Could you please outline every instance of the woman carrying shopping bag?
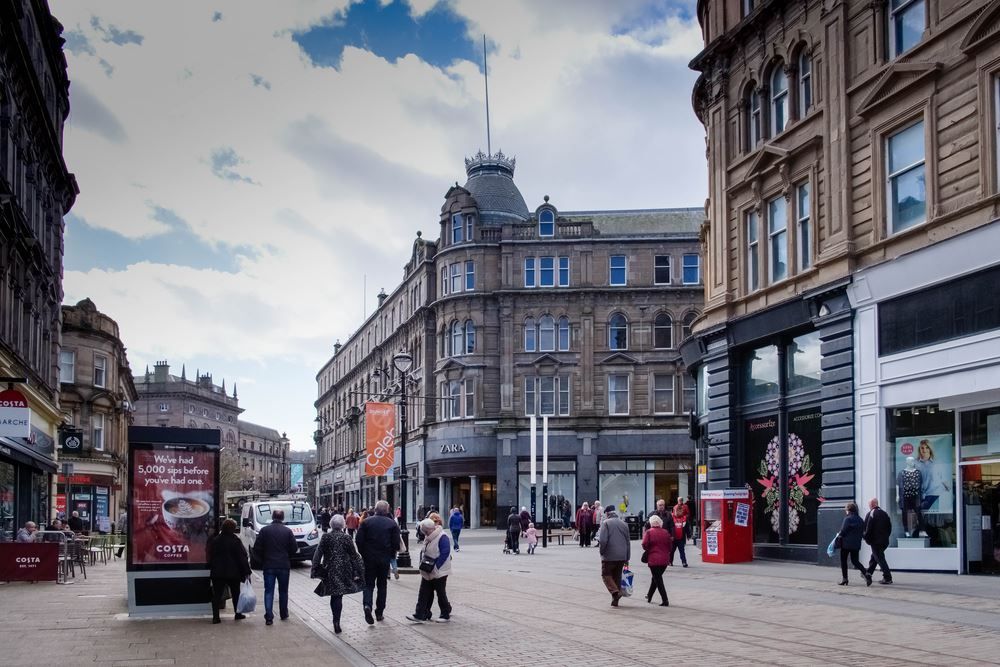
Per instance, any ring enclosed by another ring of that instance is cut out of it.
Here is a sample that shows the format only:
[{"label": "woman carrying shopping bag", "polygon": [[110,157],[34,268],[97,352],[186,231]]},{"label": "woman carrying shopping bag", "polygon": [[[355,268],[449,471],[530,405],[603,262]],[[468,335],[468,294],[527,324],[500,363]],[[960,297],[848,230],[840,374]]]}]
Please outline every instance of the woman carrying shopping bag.
[{"label": "woman carrying shopping bag", "polygon": [[247,551],[236,533],[237,523],[232,519],[226,519],[223,523],[219,534],[207,544],[207,558],[212,584],[212,598],[213,624],[221,623],[220,610],[223,606],[225,593],[228,588],[235,610],[235,620],[243,620],[245,616],[237,606],[241,590],[241,582],[249,580],[251,572]]},{"label": "woman carrying shopping bag", "polygon": [[342,515],[337,514],[332,517],[330,522],[331,530],[323,536],[316,550],[312,563],[311,578],[321,579],[315,591],[319,596],[329,596],[334,632],[338,635],[341,631],[342,596],[363,591],[365,571],[363,561],[352,539],[345,531],[346,521]]}]

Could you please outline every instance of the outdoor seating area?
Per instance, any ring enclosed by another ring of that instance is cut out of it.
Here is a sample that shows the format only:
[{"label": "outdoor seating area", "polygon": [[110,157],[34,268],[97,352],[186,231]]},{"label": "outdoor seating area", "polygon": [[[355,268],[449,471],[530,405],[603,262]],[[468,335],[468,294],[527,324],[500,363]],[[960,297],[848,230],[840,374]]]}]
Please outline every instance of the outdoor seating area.
[{"label": "outdoor seating area", "polygon": [[27,545],[9,545],[13,547],[29,547],[33,544],[58,544],[58,559],[54,575],[49,574],[35,575],[25,580],[36,581],[54,580],[56,583],[65,584],[73,583],[78,575],[86,579],[88,567],[106,565],[116,559],[124,557],[126,535],[122,534],[103,534],[91,535],[79,534],[68,531],[45,530],[35,532],[34,542]]}]

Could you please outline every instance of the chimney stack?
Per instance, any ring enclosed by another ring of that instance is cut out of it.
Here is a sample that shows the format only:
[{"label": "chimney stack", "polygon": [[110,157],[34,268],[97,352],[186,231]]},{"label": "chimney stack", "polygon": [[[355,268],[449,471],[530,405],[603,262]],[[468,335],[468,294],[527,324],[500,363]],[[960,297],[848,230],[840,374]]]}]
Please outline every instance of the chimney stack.
[{"label": "chimney stack", "polygon": [[157,361],[154,365],[154,382],[161,383],[167,383],[169,376],[169,363],[165,360]]}]

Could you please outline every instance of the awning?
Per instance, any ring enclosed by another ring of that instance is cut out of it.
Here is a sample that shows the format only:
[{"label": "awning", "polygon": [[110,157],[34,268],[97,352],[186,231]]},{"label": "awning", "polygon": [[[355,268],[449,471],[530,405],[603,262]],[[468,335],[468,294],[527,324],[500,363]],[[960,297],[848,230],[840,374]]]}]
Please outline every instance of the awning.
[{"label": "awning", "polygon": [[7,457],[38,469],[43,472],[51,473],[55,473],[57,469],[56,463],[33,449],[28,445],[19,443],[14,439],[4,437],[0,437],[0,454]]}]

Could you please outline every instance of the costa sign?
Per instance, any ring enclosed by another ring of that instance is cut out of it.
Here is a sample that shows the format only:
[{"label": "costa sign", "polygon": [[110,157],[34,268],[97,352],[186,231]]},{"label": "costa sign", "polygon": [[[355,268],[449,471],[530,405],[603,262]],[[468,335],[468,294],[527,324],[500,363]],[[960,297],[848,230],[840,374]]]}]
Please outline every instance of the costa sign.
[{"label": "costa sign", "polygon": [[395,416],[395,405],[387,403],[368,402],[365,409],[366,421],[366,443],[365,476],[385,476],[394,463]]},{"label": "costa sign", "polygon": [[30,410],[27,400],[18,390],[8,389],[0,393],[0,436],[14,438],[29,438],[31,434],[30,417]]}]

